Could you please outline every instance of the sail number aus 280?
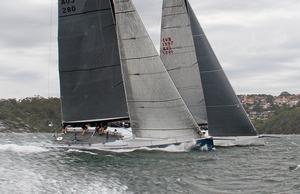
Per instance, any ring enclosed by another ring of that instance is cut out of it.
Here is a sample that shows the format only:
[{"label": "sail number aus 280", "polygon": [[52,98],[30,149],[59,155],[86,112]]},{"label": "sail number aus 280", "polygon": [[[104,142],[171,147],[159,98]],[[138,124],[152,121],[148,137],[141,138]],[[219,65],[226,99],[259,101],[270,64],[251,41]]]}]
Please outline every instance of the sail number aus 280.
[{"label": "sail number aus 280", "polygon": [[76,10],[76,6],[72,5],[72,6],[68,4],[75,4],[75,0],[61,0],[61,5],[67,5],[67,7],[63,7],[62,10],[63,13],[68,13],[75,12]]}]

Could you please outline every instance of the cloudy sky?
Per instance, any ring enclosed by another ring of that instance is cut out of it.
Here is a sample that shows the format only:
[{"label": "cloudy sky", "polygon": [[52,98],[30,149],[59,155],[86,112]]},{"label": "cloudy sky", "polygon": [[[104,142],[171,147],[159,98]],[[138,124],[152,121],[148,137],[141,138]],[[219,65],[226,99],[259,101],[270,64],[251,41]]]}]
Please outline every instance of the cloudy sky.
[{"label": "cloudy sky", "polygon": [[[292,0],[276,1],[272,0],[189,0],[195,11],[201,24],[233,86],[237,93],[264,93],[276,95],[283,90],[299,94],[300,88],[300,0]],[[59,89],[57,59],[57,0],[16,0],[12,1],[0,1],[0,25],[0,98],[14,97],[19,98],[36,95],[49,96],[59,96]],[[159,48],[161,7],[163,0],[133,0],[157,48]]]}]

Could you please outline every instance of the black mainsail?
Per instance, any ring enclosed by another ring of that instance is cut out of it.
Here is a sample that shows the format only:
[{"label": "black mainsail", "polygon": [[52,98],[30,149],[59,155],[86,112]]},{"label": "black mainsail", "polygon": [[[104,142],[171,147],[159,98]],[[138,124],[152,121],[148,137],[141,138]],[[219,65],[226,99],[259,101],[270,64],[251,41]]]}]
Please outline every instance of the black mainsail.
[{"label": "black mainsail", "polygon": [[[181,10],[181,15],[187,14],[184,12],[187,11],[188,16],[188,20],[184,20],[186,26],[190,27],[191,33],[189,36],[193,37],[193,42],[200,74],[198,75],[201,79],[206,108],[209,130],[210,135],[223,137],[228,136],[251,136],[258,135],[253,125],[249,119],[242,105],[236,95],[220,64],[211,47],[188,1],[186,0],[164,0],[164,6],[170,4],[170,2],[175,2],[172,8],[176,11],[180,10],[182,5],[185,5],[185,9]],[[186,44],[176,44],[177,48],[186,47]],[[166,37],[165,29],[162,29],[162,33]],[[176,67],[176,62],[173,62],[173,66]],[[173,80],[178,78],[171,76]],[[168,20],[173,20],[170,16]],[[179,33],[178,29],[175,35]],[[163,48],[162,50],[162,58],[163,56]],[[187,77],[191,75],[185,74]],[[187,34],[187,29],[184,33]],[[173,49],[171,47],[167,49]]]},{"label": "black mainsail", "polygon": [[116,120],[128,118],[124,88],[122,78],[115,22],[113,10],[113,5],[111,0],[59,0],[59,30],[58,34],[59,50],[59,67],[63,123],[73,123]]}]

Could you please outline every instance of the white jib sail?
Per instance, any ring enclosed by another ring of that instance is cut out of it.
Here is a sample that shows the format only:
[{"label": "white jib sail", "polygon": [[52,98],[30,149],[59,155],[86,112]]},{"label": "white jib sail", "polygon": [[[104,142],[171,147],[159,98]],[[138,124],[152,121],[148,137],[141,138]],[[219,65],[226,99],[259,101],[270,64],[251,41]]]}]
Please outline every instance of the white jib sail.
[{"label": "white jib sail", "polygon": [[136,137],[147,138],[174,138],[182,140],[192,139],[200,137],[197,135],[198,127],[196,123],[180,95],[165,68],[137,12],[131,0],[115,0],[115,10],[118,38],[120,50],[121,63],[130,119],[133,132]]},{"label": "white jib sail", "polygon": [[191,28],[186,6],[184,0],[164,0],[163,3],[162,19],[161,42],[161,58],[178,90],[197,123],[200,124],[207,123],[207,116],[205,103],[202,85],[199,70]]}]

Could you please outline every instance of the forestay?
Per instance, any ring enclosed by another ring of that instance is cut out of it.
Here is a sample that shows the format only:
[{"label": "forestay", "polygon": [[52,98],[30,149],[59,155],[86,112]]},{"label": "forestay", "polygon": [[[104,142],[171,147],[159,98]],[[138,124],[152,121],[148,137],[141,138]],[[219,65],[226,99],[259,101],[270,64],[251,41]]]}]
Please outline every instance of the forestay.
[{"label": "forestay", "polygon": [[209,131],[210,135],[215,136],[249,136],[257,134],[255,129],[248,117],[242,105],[238,99],[235,93],[210,45],[190,5],[188,1],[186,0],[189,15],[191,23],[191,27],[200,71],[207,110],[208,117]]},{"label": "forestay", "polygon": [[110,0],[59,0],[59,31],[58,35],[59,43],[59,66],[62,106],[63,122],[67,123],[121,119],[128,118],[124,89],[122,79],[115,26],[114,17],[112,10],[112,5]]},{"label": "forestay", "polygon": [[189,139],[198,137],[197,133],[198,129],[197,125],[182,99],[163,64],[135,8],[130,0],[115,0],[115,10],[117,25],[117,32],[119,41],[121,61],[124,81],[125,86],[129,112],[133,132],[136,137],[149,138],[170,138]]},{"label": "forestay", "polygon": [[163,3],[162,20],[161,43],[161,58],[184,101],[198,124],[202,124],[207,123],[207,117],[204,97],[202,89],[202,85],[199,70],[190,24],[189,18],[184,0],[164,0]]}]

